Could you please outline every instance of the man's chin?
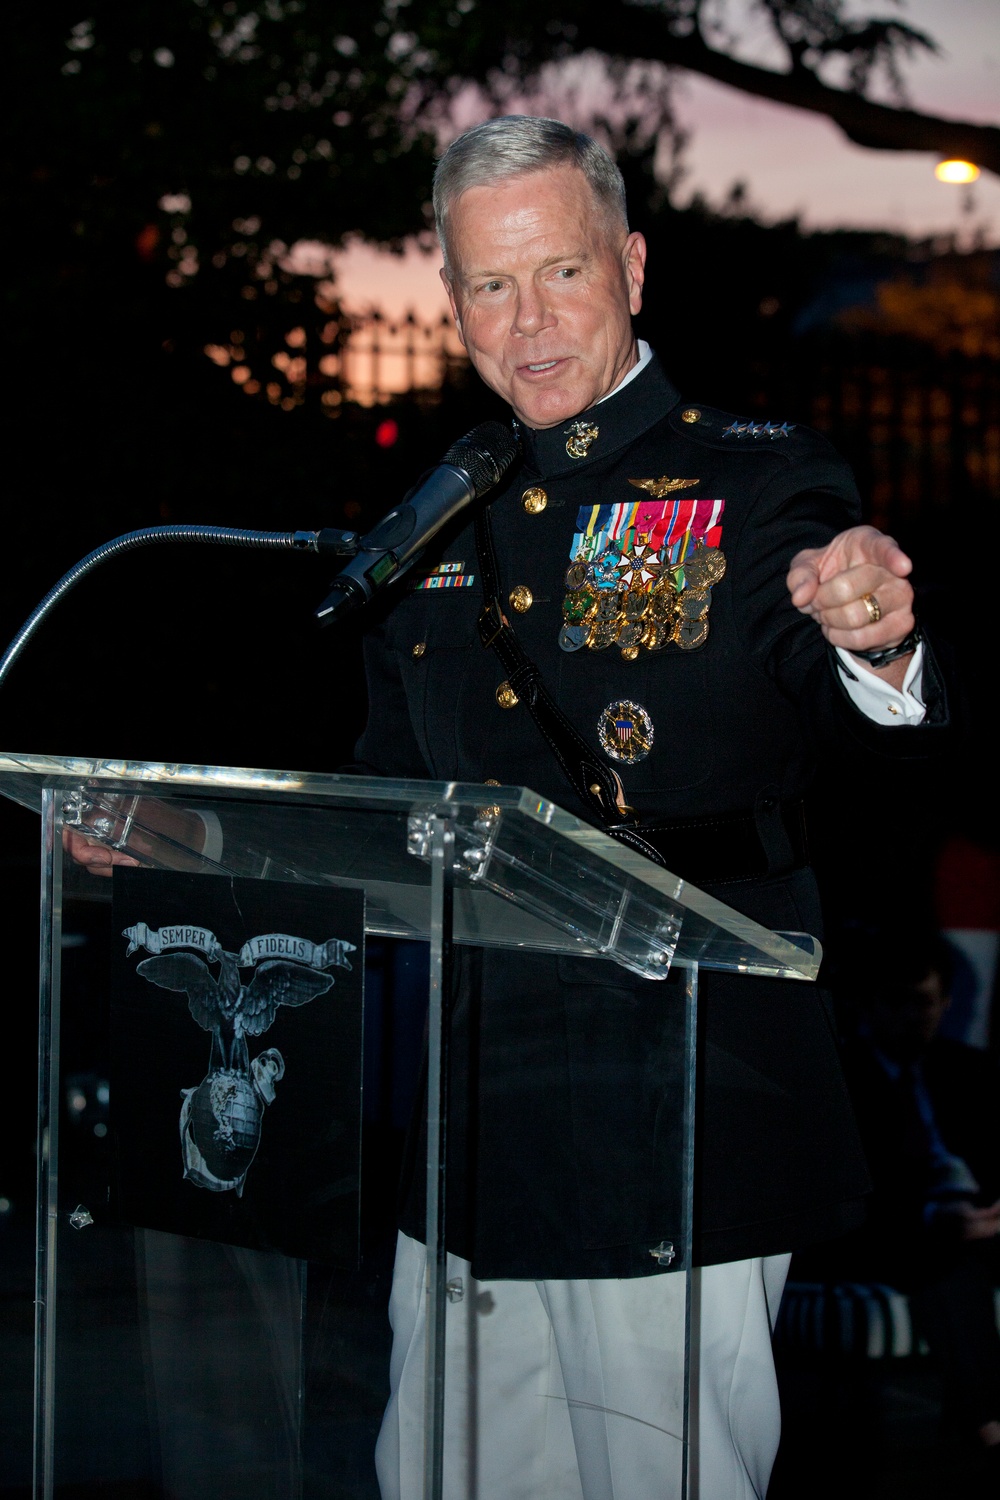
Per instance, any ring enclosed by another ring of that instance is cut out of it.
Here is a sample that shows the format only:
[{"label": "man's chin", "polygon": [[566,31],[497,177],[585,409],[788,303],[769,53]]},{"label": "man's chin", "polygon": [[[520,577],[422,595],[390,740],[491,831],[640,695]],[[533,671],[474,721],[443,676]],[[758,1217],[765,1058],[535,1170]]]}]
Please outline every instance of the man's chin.
[{"label": "man's chin", "polygon": [[547,390],[533,388],[528,390],[518,389],[513,393],[511,404],[518,419],[531,428],[544,429],[557,426],[570,420],[592,403],[593,399],[590,393],[566,388]]}]

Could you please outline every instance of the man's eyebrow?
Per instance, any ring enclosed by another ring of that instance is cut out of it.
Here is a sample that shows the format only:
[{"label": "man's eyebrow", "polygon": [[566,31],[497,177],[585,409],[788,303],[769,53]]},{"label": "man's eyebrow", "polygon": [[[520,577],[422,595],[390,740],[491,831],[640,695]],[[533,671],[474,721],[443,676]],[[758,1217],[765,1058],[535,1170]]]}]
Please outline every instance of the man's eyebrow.
[{"label": "man's eyebrow", "polygon": [[[557,254],[544,258],[534,269],[543,270],[555,265],[567,263],[588,263],[593,257],[592,252],[584,248],[566,253]],[[506,269],[474,269],[464,273],[463,279],[468,281],[485,279],[502,278],[510,274]]]}]

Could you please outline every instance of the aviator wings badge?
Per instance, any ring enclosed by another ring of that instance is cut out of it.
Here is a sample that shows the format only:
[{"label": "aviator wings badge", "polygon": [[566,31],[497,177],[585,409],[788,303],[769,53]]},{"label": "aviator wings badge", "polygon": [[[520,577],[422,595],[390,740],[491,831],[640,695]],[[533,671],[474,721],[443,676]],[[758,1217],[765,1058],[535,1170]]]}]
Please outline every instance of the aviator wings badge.
[{"label": "aviator wings badge", "polygon": [[630,478],[628,483],[647,492],[655,499],[659,500],[674,492],[694,486],[700,483],[700,479],[684,479],[680,478],[672,479],[664,475],[659,478]]}]

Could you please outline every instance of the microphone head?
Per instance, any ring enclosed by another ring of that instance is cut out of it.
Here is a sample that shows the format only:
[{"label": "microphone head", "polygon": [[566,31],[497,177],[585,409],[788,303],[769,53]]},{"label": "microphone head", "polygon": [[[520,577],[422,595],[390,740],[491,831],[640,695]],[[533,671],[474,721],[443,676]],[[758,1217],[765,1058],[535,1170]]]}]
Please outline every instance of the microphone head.
[{"label": "microphone head", "polygon": [[460,469],[470,477],[477,499],[483,496],[501,480],[518,455],[520,447],[519,439],[512,427],[494,420],[479,425],[452,445],[441,462]]}]

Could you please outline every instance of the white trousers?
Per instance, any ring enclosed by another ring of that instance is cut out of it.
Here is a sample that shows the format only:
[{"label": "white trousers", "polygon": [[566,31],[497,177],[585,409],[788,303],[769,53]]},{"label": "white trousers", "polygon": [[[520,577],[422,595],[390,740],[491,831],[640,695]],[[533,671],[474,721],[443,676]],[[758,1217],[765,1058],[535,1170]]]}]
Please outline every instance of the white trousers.
[{"label": "white trousers", "polygon": [[[448,1277],[462,1282],[462,1299],[447,1308],[444,1473],[444,1500],[681,1500],[684,1276],[669,1274],[629,1280],[474,1281],[468,1262],[449,1255]],[[778,1401],[770,1340],[790,1257],[779,1256],[708,1267],[701,1272],[699,1397],[692,1437],[697,1430],[697,1500],[760,1500],[765,1494],[780,1435]],[[422,1500],[426,1291],[426,1247],[400,1234],[390,1304],[393,1340],[390,1399],[375,1450],[382,1500]]]}]

